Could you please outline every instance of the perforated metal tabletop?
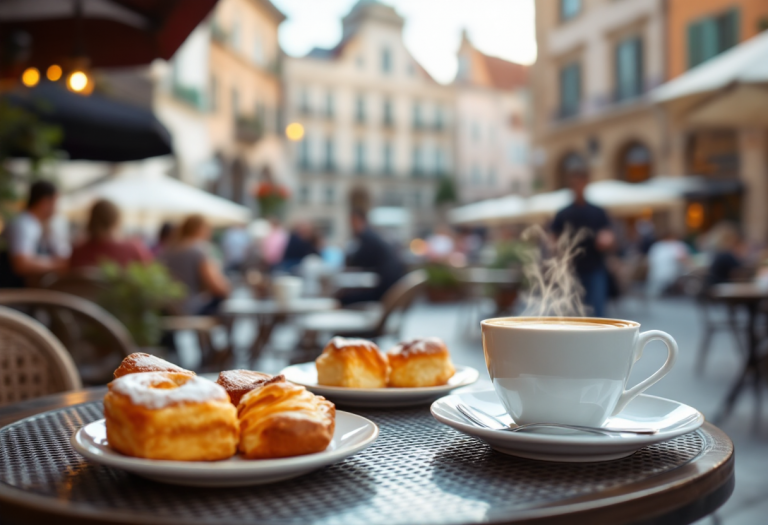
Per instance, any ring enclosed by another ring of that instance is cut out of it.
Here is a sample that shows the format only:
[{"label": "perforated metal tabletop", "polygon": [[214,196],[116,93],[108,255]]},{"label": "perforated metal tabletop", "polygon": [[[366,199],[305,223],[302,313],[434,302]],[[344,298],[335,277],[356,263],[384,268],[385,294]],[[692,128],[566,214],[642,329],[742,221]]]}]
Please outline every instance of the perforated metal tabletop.
[{"label": "perforated metal tabletop", "polygon": [[[271,485],[232,489],[204,489],[165,485],[85,461],[69,444],[70,435],[84,424],[102,417],[101,389],[85,397],[96,400],[68,407],[65,396],[57,408],[0,428],[0,507],[3,523],[49,521],[54,514],[59,522],[86,518],[109,523],[169,523],[352,524],[557,523],[688,523],[716,509],[730,494],[733,484],[733,448],[726,435],[711,425],[671,441],[646,448],[629,457],[611,462],[584,464],[559,464],[521,459],[497,453],[484,444],[434,421],[427,406],[394,410],[353,410],[379,424],[381,436],[370,448],[338,464],[296,479]],[[53,398],[44,407],[56,406]]]}]

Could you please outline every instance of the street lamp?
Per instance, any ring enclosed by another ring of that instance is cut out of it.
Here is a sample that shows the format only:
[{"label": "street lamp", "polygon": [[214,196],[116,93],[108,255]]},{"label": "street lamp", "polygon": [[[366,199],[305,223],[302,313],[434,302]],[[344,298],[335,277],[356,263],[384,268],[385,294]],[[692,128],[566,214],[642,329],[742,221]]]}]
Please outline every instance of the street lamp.
[{"label": "street lamp", "polygon": [[295,122],[288,125],[286,129],[286,136],[289,140],[294,141],[300,141],[303,137],[305,133],[304,127],[301,123]]},{"label": "street lamp", "polygon": [[40,73],[38,69],[33,67],[30,67],[23,71],[21,78],[22,82],[25,86],[30,88],[35,86],[39,83],[40,77]]}]

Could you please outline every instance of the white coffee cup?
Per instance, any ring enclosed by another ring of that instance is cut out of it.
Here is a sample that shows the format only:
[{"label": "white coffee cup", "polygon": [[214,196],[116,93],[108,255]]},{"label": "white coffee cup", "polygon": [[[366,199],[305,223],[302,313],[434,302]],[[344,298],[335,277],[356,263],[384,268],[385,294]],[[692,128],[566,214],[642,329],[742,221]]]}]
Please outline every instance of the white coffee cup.
[{"label": "white coffee cup", "polygon": [[[608,418],[619,413],[633,399],[659,380],[671,370],[677,358],[678,348],[674,339],[667,333],[655,330],[639,333],[640,323],[613,319],[579,318],[512,317],[483,320],[481,324],[486,364],[496,392],[507,412],[519,424],[544,422],[581,425],[597,427],[603,425]],[[668,348],[668,357],[663,366],[651,376],[628,390],[626,386],[633,364],[640,359],[645,346],[653,340],[661,340]]]},{"label": "white coffee cup", "polygon": [[303,289],[303,281],[300,277],[290,276],[278,276],[274,282],[273,291],[274,297],[277,303],[281,305],[288,305],[300,297]]}]

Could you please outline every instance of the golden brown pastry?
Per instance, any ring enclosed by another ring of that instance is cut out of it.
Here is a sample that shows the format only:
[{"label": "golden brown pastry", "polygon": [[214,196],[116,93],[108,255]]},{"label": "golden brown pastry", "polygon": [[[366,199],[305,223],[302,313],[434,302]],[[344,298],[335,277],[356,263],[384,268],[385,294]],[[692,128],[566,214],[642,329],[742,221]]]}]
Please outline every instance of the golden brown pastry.
[{"label": "golden brown pastry", "polygon": [[244,457],[250,459],[278,458],[310,454],[324,451],[332,440],[335,428],[335,405],[324,398],[313,394],[303,387],[286,382],[279,376],[254,389],[242,398],[237,408],[241,429],[239,449]]},{"label": "golden brown pastry", "polygon": [[[273,380],[273,376],[260,372],[245,370],[221,371],[216,383],[223,387],[227,392],[233,405],[237,407],[242,397],[249,392],[257,387],[262,385],[268,381]],[[283,380],[284,376],[278,376]]]},{"label": "golden brown pastry", "polygon": [[387,386],[389,371],[389,365],[386,357],[373,342],[361,339],[347,339],[340,337],[334,337],[326,346],[322,354],[316,359],[316,366],[318,377],[318,385],[335,386],[353,388],[382,388]]},{"label": "golden brown pastry", "polygon": [[387,354],[391,370],[389,381],[389,387],[427,387],[444,385],[456,373],[445,343],[438,338],[430,337],[401,343],[390,349]]},{"label": "golden brown pastry", "polygon": [[235,454],[239,440],[239,426],[236,409],[230,402],[226,391],[215,383],[203,378],[182,373],[166,372],[146,372],[125,375],[109,383],[109,390],[104,399],[104,410],[108,443],[113,449],[126,455],[152,459],[191,461],[209,461],[227,459]]},{"label": "golden brown pastry", "polygon": [[114,372],[114,378],[116,379],[125,375],[146,372],[169,372],[180,373],[193,376],[196,375],[194,372],[187,370],[153,355],[142,353],[134,353],[124,358],[121,364]]}]

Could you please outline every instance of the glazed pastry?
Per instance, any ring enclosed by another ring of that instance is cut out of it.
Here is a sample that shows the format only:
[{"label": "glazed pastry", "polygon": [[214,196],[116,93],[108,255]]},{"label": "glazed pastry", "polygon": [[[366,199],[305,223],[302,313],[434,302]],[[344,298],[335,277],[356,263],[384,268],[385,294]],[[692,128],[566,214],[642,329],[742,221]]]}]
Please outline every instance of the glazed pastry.
[{"label": "glazed pastry", "polygon": [[[237,407],[242,397],[255,388],[262,385],[273,378],[271,375],[259,372],[246,370],[221,371],[216,383],[223,387],[227,392],[233,405]],[[278,376],[283,380],[284,376]]]},{"label": "glazed pastry", "polygon": [[340,337],[334,337],[326,346],[322,354],[316,359],[316,366],[318,377],[318,384],[322,385],[355,388],[382,388],[387,386],[389,371],[389,365],[386,357],[373,342],[361,339],[347,339]]},{"label": "glazed pastry", "polygon": [[104,401],[107,437],[110,447],[125,455],[143,458],[185,461],[210,461],[226,459],[235,454],[239,438],[239,426],[236,408],[231,404],[224,388],[209,380],[183,373],[167,372],[146,372],[125,375],[111,382]]},{"label": "glazed pastry", "polygon": [[134,353],[124,358],[121,364],[114,372],[114,378],[116,379],[129,374],[148,372],[169,372],[180,373],[195,376],[194,372],[187,370],[153,355],[142,353]]},{"label": "glazed pastry", "polygon": [[285,381],[280,375],[257,387],[242,397],[237,409],[241,429],[239,449],[244,457],[250,459],[263,459],[288,457],[316,453],[325,450],[332,440],[335,428],[335,405],[324,398],[313,394],[302,387]]},{"label": "glazed pastry", "polygon": [[454,374],[455,370],[445,343],[438,338],[430,337],[401,343],[390,349],[387,354],[391,370],[389,381],[389,387],[427,387],[445,385]]}]

